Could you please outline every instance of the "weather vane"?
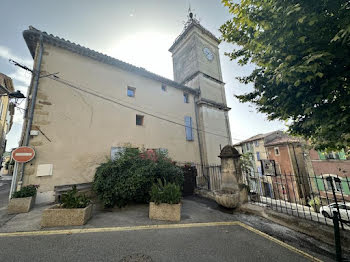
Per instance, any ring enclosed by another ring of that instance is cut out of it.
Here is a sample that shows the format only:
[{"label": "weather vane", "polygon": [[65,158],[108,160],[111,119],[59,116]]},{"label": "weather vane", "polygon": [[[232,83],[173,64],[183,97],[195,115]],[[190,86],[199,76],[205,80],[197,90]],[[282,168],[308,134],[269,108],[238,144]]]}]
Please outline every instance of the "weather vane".
[{"label": "weather vane", "polygon": [[184,22],[185,26],[185,28],[190,24],[194,22],[198,23],[201,22],[197,19],[195,13],[194,15],[194,10],[192,10],[191,5],[189,0],[189,6],[188,11],[187,20],[188,21]]}]

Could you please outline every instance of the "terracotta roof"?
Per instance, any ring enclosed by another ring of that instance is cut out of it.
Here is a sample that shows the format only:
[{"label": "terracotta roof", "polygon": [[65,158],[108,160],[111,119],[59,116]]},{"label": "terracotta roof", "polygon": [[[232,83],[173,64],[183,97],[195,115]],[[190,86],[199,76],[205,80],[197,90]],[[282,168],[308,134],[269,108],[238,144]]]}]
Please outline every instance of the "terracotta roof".
[{"label": "terracotta roof", "polygon": [[205,34],[211,38],[218,43],[220,43],[220,41],[216,36],[206,29],[201,25],[200,24],[198,20],[194,19],[189,19],[186,24],[182,32],[176,39],[172,45],[169,49],[170,52],[172,52],[177,45],[187,34],[193,27],[197,27],[198,28]]},{"label": "terracotta roof", "polygon": [[31,26],[30,26],[28,30],[23,31],[23,36],[25,40],[31,54],[34,59],[35,55],[36,45],[39,40],[40,35],[44,36],[43,37],[43,41],[48,44],[59,47],[78,54],[85,56],[103,63],[118,67],[118,68],[155,80],[176,88],[181,89],[190,93],[194,94],[198,94],[200,90],[191,88],[161,76],[148,71],[143,68],[135,66],[117,59],[101,53],[90,49],[70,41],[39,30]]},{"label": "terracotta roof", "polygon": [[251,137],[247,139],[235,144],[234,146],[239,146],[245,143],[251,142],[257,140],[263,139],[267,136],[272,134],[276,132],[282,132],[280,131],[274,131],[267,133],[263,134],[259,134]]},{"label": "terracotta roof", "polygon": [[282,137],[277,137],[273,140],[268,143],[265,144],[266,147],[271,146],[279,145],[289,143],[301,143],[304,141],[301,139],[289,136],[284,136]]}]

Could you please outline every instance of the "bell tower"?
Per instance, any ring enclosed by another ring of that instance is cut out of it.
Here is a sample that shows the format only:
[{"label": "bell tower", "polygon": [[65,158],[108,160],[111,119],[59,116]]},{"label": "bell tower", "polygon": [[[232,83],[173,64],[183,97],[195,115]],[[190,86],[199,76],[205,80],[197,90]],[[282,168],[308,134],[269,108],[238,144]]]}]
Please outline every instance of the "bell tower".
[{"label": "bell tower", "polygon": [[200,94],[196,101],[196,107],[199,134],[199,141],[203,157],[204,164],[215,164],[220,163],[218,156],[220,152],[220,148],[228,144],[232,145],[228,115],[228,111],[231,109],[227,107],[226,101],[224,84],[222,76],[219,52],[218,46],[220,42],[218,38],[202,26],[198,20],[194,17],[193,13],[189,11],[188,19],[181,34],[177,38],[169,50],[172,54],[173,64],[174,80],[184,85],[200,90]]}]

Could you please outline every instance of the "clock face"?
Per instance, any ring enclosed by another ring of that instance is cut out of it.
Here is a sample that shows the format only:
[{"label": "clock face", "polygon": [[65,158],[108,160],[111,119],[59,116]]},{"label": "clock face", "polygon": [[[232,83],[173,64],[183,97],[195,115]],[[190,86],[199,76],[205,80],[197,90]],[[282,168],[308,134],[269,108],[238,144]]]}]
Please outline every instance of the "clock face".
[{"label": "clock face", "polygon": [[203,52],[208,60],[211,61],[214,59],[214,55],[213,54],[209,48],[205,47],[204,49],[203,47]]}]

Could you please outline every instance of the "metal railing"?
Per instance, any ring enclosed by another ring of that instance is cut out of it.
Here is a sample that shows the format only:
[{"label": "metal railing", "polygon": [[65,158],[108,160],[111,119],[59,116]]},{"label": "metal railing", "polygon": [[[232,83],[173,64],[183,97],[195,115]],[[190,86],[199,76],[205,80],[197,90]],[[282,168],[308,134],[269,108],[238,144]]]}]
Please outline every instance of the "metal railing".
[{"label": "metal railing", "polygon": [[196,163],[185,163],[179,162],[176,164],[181,166],[185,165],[189,165],[195,167],[197,171],[197,177],[196,175],[197,183],[197,187],[200,188],[212,191],[219,190],[221,185],[221,166],[219,165],[203,165]]},{"label": "metal railing", "polygon": [[334,211],[339,215],[339,219],[342,229],[350,229],[350,178],[346,176],[330,175],[324,175],[324,174],[312,176],[305,174],[296,175],[290,174],[279,174],[275,176],[264,176],[256,172],[244,173],[249,188],[250,202],[270,208],[276,211],[288,214],[328,225],[333,225],[332,217]]}]

